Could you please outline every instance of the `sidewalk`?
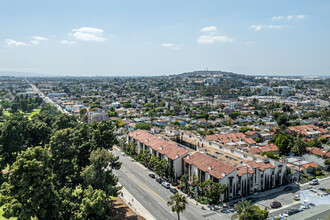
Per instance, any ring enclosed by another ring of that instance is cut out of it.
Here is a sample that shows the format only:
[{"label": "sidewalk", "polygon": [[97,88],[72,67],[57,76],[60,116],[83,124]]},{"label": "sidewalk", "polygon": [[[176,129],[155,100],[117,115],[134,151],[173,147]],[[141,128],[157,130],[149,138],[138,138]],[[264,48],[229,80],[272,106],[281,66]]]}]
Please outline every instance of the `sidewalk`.
[{"label": "sidewalk", "polygon": [[[124,187],[121,190],[121,194],[119,195],[120,197],[132,211],[139,215],[144,217],[145,219],[156,220],[139,202],[140,201],[136,200]],[[120,183],[119,185],[121,185]]]}]

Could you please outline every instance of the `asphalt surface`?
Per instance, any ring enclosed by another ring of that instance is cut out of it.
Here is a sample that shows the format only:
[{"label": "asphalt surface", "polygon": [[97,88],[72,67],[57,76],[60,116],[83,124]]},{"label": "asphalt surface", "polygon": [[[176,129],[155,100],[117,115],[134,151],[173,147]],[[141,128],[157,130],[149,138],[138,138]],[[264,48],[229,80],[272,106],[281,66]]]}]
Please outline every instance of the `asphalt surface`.
[{"label": "asphalt surface", "polygon": [[[281,214],[293,209],[299,208],[302,204],[300,204],[300,201],[296,201],[293,199],[295,194],[300,195],[300,190],[306,190],[312,188],[317,189],[321,187],[324,188],[330,188],[330,180],[328,179],[326,180],[320,180],[318,185],[304,185],[300,187],[297,186],[292,189],[294,190],[288,191],[282,191],[267,196],[263,196],[261,201],[256,201],[255,205],[256,204],[260,206],[260,208],[265,208],[263,207],[267,206],[270,213],[269,216],[272,217],[279,216],[279,214]],[[277,201],[281,203],[282,207],[275,209],[270,208],[270,203],[273,201]]]},{"label": "asphalt surface", "polygon": [[[117,156],[121,156],[120,157],[119,161],[122,162],[122,166],[120,170],[113,171],[116,176],[117,174],[119,181],[132,196],[139,201],[140,204],[145,207],[148,212],[157,219],[177,219],[177,214],[170,211],[172,210],[167,206],[167,202],[172,194],[169,190],[164,188],[161,184],[157,183],[155,179],[153,179],[148,176],[150,172],[145,168],[137,162],[133,162],[131,158],[127,156],[122,156],[120,152],[113,150],[112,153]],[[232,214],[226,214],[218,212],[207,210],[203,210],[200,206],[196,206],[192,204],[191,200],[188,200],[188,204],[185,211],[180,215],[181,219],[197,220],[204,219],[230,219]],[[133,206],[135,201],[132,201]]]},{"label": "asphalt surface", "polygon": [[48,97],[43,94],[35,85],[26,79],[25,79],[31,86],[34,91],[44,100],[44,102],[48,103],[54,106],[60,111],[63,113],[69,114],[69,112],[68,112],[59,105],[57,104],[52,100]]}]

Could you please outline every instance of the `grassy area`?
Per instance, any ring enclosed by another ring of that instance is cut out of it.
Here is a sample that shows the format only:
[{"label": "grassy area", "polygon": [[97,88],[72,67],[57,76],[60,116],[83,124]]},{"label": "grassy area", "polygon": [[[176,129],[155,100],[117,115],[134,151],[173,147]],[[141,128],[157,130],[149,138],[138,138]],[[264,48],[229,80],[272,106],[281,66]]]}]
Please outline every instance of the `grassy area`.
[{"label": "grassy area", "polygon": [[31,118],[35,115],[40,113],[41,109],[34,109],[33,112],[28,115],[28,119],[31,120]]},{"label": "grassy area", "polygon": [[[40,113],[41,109],[32,109],[34,110],[30,113],[25,113],[20,110],[18,111],[23,114],[24,114],[25,117],[28,117],[29,120],[31,120],[31,118],[35,115]],[[7,111],[3,111],[3,115],[5,116],[9,116],[13,113],[11,113]]]}]

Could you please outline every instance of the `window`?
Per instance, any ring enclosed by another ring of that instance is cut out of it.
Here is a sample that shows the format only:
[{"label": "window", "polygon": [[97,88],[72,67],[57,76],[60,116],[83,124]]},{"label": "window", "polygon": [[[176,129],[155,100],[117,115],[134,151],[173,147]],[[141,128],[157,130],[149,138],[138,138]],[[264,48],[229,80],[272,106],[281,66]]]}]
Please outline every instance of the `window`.
[{"label": "window", "polygon": [[244,158],[247,158],[247,155],[244,154]]}]

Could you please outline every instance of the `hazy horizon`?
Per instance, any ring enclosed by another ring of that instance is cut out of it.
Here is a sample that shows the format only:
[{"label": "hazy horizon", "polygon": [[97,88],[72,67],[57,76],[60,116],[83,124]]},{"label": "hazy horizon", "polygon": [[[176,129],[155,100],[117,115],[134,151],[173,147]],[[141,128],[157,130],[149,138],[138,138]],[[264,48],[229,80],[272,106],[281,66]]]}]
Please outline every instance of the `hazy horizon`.
[{"label": "hazy horizon", "polygon": [[92,2],[85,0],[47,2],[40,0],[31,1],[5,1],[0,10],[0,65],[0,71],[37,73],[47,76],[93,76],[100,75],[115,76],[168,75],[204,69],[220,70],[248,75],[305,76],[330,76],[330,43],[328,39],[330,32],[330,1],[299,1],[301,0],[268,2],[238,0],[229,2],[216,0],[204,1],[173,1],[159,2],[148,0],[139,1],[117,0]]}]

